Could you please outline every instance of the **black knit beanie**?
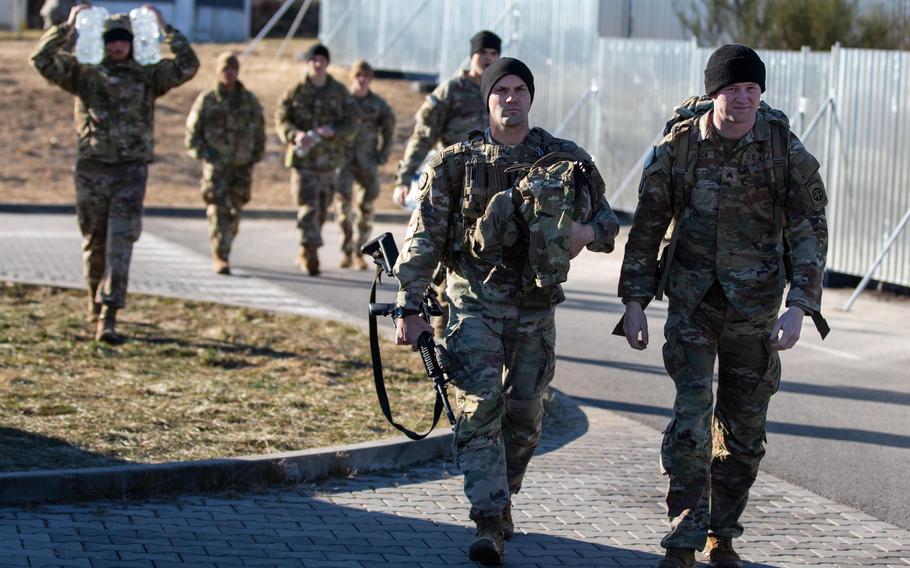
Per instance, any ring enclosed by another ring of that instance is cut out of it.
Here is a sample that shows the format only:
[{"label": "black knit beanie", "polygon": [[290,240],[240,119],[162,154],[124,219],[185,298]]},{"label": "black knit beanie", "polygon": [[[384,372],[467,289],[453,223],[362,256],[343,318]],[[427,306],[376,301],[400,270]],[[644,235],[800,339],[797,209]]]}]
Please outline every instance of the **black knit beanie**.
[{"label": "black knit beanie", "polygon": [[327,62],[330,61],[330,56],[328,48],[321,44],[315,44],[308,49],[304,54],[304,61],[310,61],[316,56],[320,55],[326,58]]},{"label": "black knit beanie", "polygon": [[745,82],[754,82],[760,86],[761,92],[765,92],[765,81],[766,73],[765,66],[755,51],[748,46],[736,44],[728,44],[722,46],[713,52],[709,58],[704,72],[705,92],[710,95],[731,84]]},{"label": "black knit beanie", "polygon": [[504,57],[488,66],[482,75],[481,90],[484,101],[488,104],[488,99],[493,88],[499,80],[508,75],[515,75],[521,78],[526,84],[533,102],[535,89],[533,75],[528,67],[520,60],[514,58]]},{"label": "black knit beanie", "polygon": [[475,34],[470,40],[471,54],[473,54],[487,48],[496,50],[497,52],[501,52],[501,38],[494,33],[486,30],[484,30]]},{"label": "black knit beanie", "polygon": [[117,41],[133,42],[133,34],[128,30],[120,28],[117,28],[103,33],[103,40],[105,44]]}]

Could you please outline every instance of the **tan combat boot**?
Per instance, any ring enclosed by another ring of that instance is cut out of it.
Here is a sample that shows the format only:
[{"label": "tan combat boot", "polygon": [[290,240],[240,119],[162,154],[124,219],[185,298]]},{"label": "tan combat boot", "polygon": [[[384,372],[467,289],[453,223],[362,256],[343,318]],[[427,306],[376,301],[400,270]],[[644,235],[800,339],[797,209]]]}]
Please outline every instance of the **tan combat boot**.
[{"label": "tan combat boot", "polygon": [[468,555],[471,560],[484,565],[501,565],[504,561],[504,547],[501,515],[480,517],[476,521],[476,527],[475,537],[469,548]]},{"label": "tan combat boot", "polygon": [[732,544],[732,538],[712,535],[708,535],[706,546],[703,553],[709,562],[709,566],[716,568],[742,568],[741,558],[735,551]]},{"label": "tan combat boot", "polygon": [[339,268],[351,268],[353,260],[352,257],[352,253],[344,252],[341,259],[339,263]]},{"label": "tan combat boot", "polygon": [[119,343],[122,338],[117,334],[115,326],[116,324],[116,315],[117,309],[105,305],[102,309],[97,324],[95,338],[96,341],[101,341],[113,345]]},{"label": "tan combat boot", "polygon": [[315,276],[320,275],[318,255],[318,246],[306,244],[301,247],[299,256],[298,257],[298,263],[303,271],[304,269],[311,276]]},{"label": "tan combat boot", "polygon": [[355,254],[353,258],[353,263],[355,268],[362,271],[368,269],[368,264],[364,259],[362,254]]},{"label": "tan combat boot", "polygon": [[217,274],[229,275],[231,272],[227,255],[223,256],[219,253],[219,242],[217,238],[211,238],[210,241],[213,263],[213,271]]},{"label": "tan combat boot", "polygon": [[89,289],[88,294],[88,299],[86,317],[86,321],[89,323],[96,323],[101,312],[102,305],[95,300],[95,292]]},{"label": "tan combat boot", "polygon": [[217,274],[228,275],[232,274],[231,273],[229,262],[225,259],[220,258],[217,254],[213,252],[213,271]]},{"label": "tan combat boot", "polygon": [[511,501],[508,501],[502,512],[502,529],[504,540],[510,540],[514,535],[514,523],[512,518],[511,505]]},{"label": "tan combat boot", "polygon": [[657,564],[656,568],[691,568],[695,566],[694,550],[677,548],[667,548],[663,559]]}]

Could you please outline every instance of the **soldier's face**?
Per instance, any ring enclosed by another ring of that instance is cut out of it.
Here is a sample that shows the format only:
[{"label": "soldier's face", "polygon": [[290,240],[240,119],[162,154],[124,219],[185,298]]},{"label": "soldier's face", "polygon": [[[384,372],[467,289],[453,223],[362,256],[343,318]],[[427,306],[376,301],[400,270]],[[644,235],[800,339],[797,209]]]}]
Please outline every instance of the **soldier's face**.
[{"label": "soldier's face", "polygon": [[112,60],[118,62],[126,60],[129,56],[132,45],[131,41],[119,40],[107,42],[105,46],[108,57]]},{"label": "soldier's face", "polygon": [[356,87],[361,90],[366,91],[369,87],[371,83],[372,79],[371,75],[367,73],[362,72],[355,75],[354,80]]},{"label": "soldier's face", "polygon": [[471,67],[476,73],[481,74],[490,65],[500,59],[500,53],[493,49],[489,48],[485,48],[471,55]]},{"label": "soldier's face", "polygon": [[218,82],[230,90],[234,88],[236,85],[239,73],[239,69],[231,65],[227,65],[222,68],[218,75]]},{"label": "soldier's face", "polygon": [[491,120],[497,124],[504,127],[518,126],[527,122],[531,103],[530,91],[524,81],[516,75],[506,75],[495,84],[491,92],[488,102]]},{"label": "soldier's face", "polygon": [[754,121],[759,105],[761,97],[761,87],[755,82],[743,82],[726,86],[712,96],[714,103],[714,111],[723,121],[748,123]]},{"label": "soldier's face", "polygon": [[316,55],[306,62],[306,68],[308,75],[319,78],[324,77],[327,71],[328,63],[328,59],[321,55]]}]

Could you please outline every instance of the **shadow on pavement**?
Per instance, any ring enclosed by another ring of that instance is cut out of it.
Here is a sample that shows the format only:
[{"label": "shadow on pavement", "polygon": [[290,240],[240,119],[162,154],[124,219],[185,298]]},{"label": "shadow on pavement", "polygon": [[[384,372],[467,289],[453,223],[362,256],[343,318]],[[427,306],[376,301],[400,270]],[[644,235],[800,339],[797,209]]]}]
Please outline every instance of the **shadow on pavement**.
[{"label": "shadow on pavement", "polygon": [[664,367],[656,365],[633,363],[613,360],[588,358],[564,355],[557,355],[558,360],[572,363],[618,369],[661,376],[666,376],[666,371]]},{"label": "shadow on pavement", "polygon": [[[845,441],[899,448],[910,448],[910,436],[857,429],[807,425],[774,421],[769,421],[766,428],[768,433],[790,435],[811,438]],[[631,414],[640,414],[670,418],[672,410],[668,407],[661,407],[631,403],[620,401],[575,397],[578,401],[584,404],[608,410]]]},{"label": "shadow on pavement", "polygon": [[786,379],[781,381],[780,390],[786,392],[833,398],[840,398],[850,400],[861,400],[906,406],[910,406],[910,393],[879,389],[849,386],[821,385],[794,381]]},{"label": "shadow on pavement", "polygon": [[[372,270],[351,272],[357,277],[341,277],[328,275],[324,272],[317,277],[313,277],[299,271],[294,272],[290,271],[274,270],[261,267],[250,267],[238,266],[246,277],[255,277],[278,283],[308,284],[316,286],[321,285],[336,287],[340,286],[363,289],[368,292],[374,275]],[[366,303],[366,293],[363,301]]]}]

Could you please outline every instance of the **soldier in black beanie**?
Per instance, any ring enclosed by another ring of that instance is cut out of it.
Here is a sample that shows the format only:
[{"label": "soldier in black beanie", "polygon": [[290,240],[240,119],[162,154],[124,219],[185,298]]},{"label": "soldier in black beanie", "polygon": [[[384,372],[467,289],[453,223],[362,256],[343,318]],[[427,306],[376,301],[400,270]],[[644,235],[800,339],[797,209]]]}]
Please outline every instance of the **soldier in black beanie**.
[{"label": "soldier in black beanie", "polygon": [[[702,551],[710,568],[742,568],[743,563],[733,544],[744,532],[742,517],[765,450],[766,421],[770,401],[780,384],[781,364],[778,352],[797,345],[805,316],[811,317],[823,339],[829,330],[820,313],[828,234],[825,213],[827,199],[819,163],[790,130],[787,115],[761,102],[766,76],[765,65],[753,49],[743,45],[724,45],[712,53],[704,70],[705,90],[710,100],[701,99],[686,107],[692,114],[673,121],[670,130],[650,154],[639,187],[639,200],[627,241],[619,289],[625,308],[622,330],[631,348],[641,350],[648,348],[649,326],[642,308],[665,287],[668,305],[663,348],[664,365],[676,389],[672,415],[661,444],[661,469],[669,478],[666,501],[669,529],[660,543],[666,552],[655,568],[694,568],[696,551]],[[657,270],[659,246],[674,216],[676,223],[661,272]]]},{"label": "soldier in black beanie", "polygon": [[[424,290],[431,284],[439,263],[445,268],[450,321],[444,334],[449,357],[460,376],[451,382],[460,413],[453,444],[455,462],[464,474],[464,489],[477,530],[468,549],[469,559],[482,564],[503,564],[506,541],[517,531],[511,510],[541,435],[544,396],[555,374],[555,306],[565,298],[560,283],[565,281],[568,261],[586,247],[593,253],[612,252],[619,223],[605,198],[604,183],[590,156],[573,141],[556,138],[541,128],[530,126],[528,117],[534,92],[533,74],[524,63],[508,57],[486,67],[478,94],[488,111],[484,132],[476,131],[435,155],[419,178],[417,203],[394,271],[400,286],[396,304],[403,316],[397,320],[397,343],[414,345],[422,335],[435,330],[416,314]],[[542,173],[555,192],[547,194],[545,207],[535,207],[528,166],[547,156],[557,168],[579,168],[570,179]],[[525,204],[519,185],[524,188],[530,207],[516,204],[515,197]],[[575,203],[582,204],[585,213],[575,220]]]},{"label": "soldier in black beanie", "polygon": [[482,31],[478,32],[470,39],[471,54],[482,52],[485,49],[491,49],[500,54],[502,41],[500,37],[494,33],[486,30]]}]

